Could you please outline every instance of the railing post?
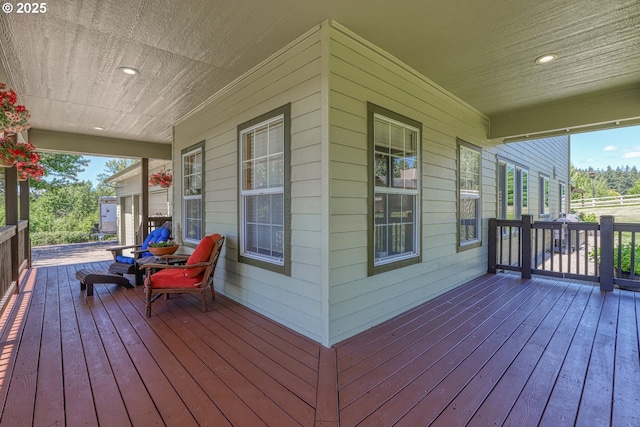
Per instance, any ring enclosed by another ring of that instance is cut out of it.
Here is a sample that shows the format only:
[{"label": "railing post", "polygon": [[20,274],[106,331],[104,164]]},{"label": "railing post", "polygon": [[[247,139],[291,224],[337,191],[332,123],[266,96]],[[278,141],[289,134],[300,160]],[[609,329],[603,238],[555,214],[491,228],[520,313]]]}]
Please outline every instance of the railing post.
[{"label": "railing post", "polygon": [[[19,235],[18,230],[18,181],[17,166],[12,166],[14,167],[4,169],[5,177],[5,226],[16,226],[16,233],[11,239],[10,247],[11,255],[11,280],[17,283],[19,279],[18,250],[19,245],[18,244]],[[16,287],[17,292],[19,288],[19,283]]]},{"label": "railing post", "polygon": [[[30,222],[30,180],[29,179],[20,182],[20,220],[26,220]],[[24,252],[23,256],[27,261],[27,268],[31,268],[31,247],[29,227],[27,227],[25,231],[24,238]]]},{"label": "railing post", "polygon": [[488,222],[488,273],[496,274],[497,270],[496,266],[497,252],[497,218],[490,218]]},{"label": "railing post", "polygon": [[529,214],[527,215],[522,215],[522,221],[521,219],[522,227],[521,233],[522,239],[521,238],[522,245],[521,252],[522,268],[521,277],[525,279],[531,279],[532,275],[532,228],[533,216]]},{"label": "railing post", "polygon": [[613,290],[614,258],[614,216],[600,216],[600,237],[601,241],[600,254],[600,289],[604,291],[609,291]]}]

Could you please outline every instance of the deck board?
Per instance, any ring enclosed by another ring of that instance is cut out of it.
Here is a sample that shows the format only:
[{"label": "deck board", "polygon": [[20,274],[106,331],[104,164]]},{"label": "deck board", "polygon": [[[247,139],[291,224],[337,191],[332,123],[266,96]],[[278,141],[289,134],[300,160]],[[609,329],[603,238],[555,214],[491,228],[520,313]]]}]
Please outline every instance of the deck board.
[{"label": "deck board", "polygon": [[124,289],[112,284],[96,284],[93,297],[84,297],[74,274],[80,268],[106,268],[107,261],[37,267],[28,271],[20,292],[0,319],[0,334],[3,364],[0,368],[0,426],[60,425],[145,426],[161,425],[272,426],[322,426],[521,425],[639,425],[640,367],[639,344],[640,294],[616,289],[606,293],[593,286],[548,279],[524,280],[512,274],[482,276],[328,349],[220,295],[201,313],[198,297],[177,295],[154,302],[152,318],[145,317],[143,288]]}]

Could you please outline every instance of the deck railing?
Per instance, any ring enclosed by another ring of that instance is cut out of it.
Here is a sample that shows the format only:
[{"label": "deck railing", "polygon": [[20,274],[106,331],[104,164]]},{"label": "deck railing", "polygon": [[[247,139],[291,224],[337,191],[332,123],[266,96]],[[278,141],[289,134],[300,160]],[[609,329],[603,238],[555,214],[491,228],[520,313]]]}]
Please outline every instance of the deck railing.
[{"label": "deck railing", "polygon": [[4,308],[7,298],[13,293],[18,292],[18,280],[23,271],[30,265],[29,220],[22,220],[16,225],[11,225],[0,228],[0,314]]},{"label": "deck railing", "polygon": [[521,220],[503,220],[493,218],[489,220],[489,252],[488,272],[495,273],[500,270],[520,271],[523,278],[530,278],[534,274],[598,282],[602,290],[612,290],[614,285],[640,289],[640,274],[635,273],[639,269],[640,261],[636,255],[639,250],[640,223],[615,223],[613,216],[602,216],[599,223],[566,222],[560,221],[533,221],[531,215],[523,215]]}]

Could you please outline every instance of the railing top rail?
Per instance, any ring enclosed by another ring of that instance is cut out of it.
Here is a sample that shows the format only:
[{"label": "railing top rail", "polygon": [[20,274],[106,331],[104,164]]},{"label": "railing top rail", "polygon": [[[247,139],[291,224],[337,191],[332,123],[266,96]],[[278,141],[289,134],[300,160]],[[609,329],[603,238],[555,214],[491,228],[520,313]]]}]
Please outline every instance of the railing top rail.
[{"label": "railing top rail", "polygon": [[522,221],[520,220],[510,219],[512,220],[504,219],[497,219],[496,225],[501,226],[511,226],[513,227],[522,226]]},{"label": "railing top rail", "polygon": [[578,222],[550,221],[536,221],[532,223],[532,228],[551,229],[557,229],[566,228],[572,230],[585,230],[589,231],[594,230],[600,230],[600,223]]},{"label": "railing top rail", "polygon": [[16,226],[14,225],[10,225],[0,228],[0,243],[3,243],[7,241],[16,234]]},{"label": "railing top rail", "polygon": [[636,223],[614,223],[613,228],[614,226],[614,231],[631,232],[640,232],[640,224]]}]

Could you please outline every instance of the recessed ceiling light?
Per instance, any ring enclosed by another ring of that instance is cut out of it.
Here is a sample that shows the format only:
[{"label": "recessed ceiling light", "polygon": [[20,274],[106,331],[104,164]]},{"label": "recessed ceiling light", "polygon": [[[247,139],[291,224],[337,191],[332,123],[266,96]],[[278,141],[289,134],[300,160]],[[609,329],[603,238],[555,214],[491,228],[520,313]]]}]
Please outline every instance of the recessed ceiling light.
[{"label": "recessed ceiling light", "polygon": [[120,67],[120,70],[126,74],[131,75],[135,75],[139,73],[139,71],[133,68],[127,67]]},{"label": "recessed ceiling light", "polygon": [[545,64],[553,61],[557,58],[557,54],[549,53],[551,54],[546,54],[539,57],[535,59],[535,63],[538,64]]},{"label": "recessed ceiling light", "polygon": [[94,126],[92,127],[94,130],[98,130],[101,131],[105,130],[105,128],[98,126]]}]

